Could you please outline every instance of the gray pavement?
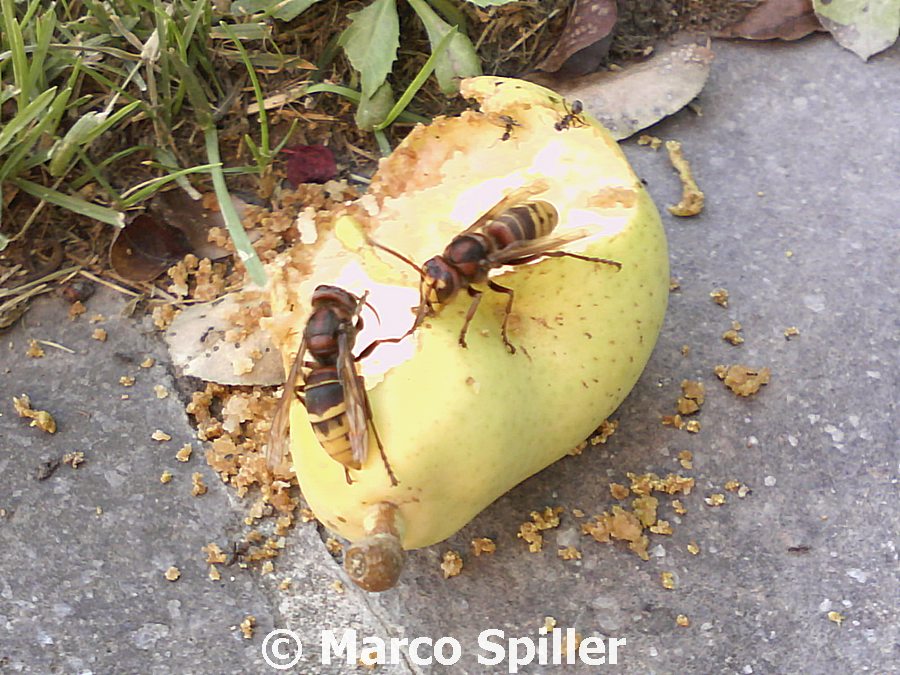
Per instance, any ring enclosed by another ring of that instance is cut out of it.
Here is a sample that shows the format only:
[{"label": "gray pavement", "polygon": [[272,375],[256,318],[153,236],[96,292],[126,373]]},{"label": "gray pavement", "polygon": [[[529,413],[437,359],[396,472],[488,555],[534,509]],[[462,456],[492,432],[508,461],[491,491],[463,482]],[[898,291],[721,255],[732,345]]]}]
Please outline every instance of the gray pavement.
[{"label": "gray pavement", "polygon": [[[101,292],[88,302],[88,314],[105,313],[109,342],[92,341],[86,317],[70,323],[61,300],[47,297],[1,340],[0,365],[0,673],[212,673],[273,672],[261,659],[262,636],[275,627],[295,630],[307,649],[296,673],[354,673],[354,666],[319,663],[320,631],[356,628],[359,636],[456,638],[463,649],[455,667],[416,665],[408,655],[376,672],[507,672],[508,661],[493,667],[478,664],[478,634],[494,627],[509,637],[535,637],[546,615],[584,635],[626,638],[616,664],[594,668],[626,673],[900,673],[898,533],[898,283],[900,191],[900,49],[895,47],[866,64],[822,35],[796,44],[715,43],[716,61],[701,100],[702,117],[687,109],[650,130],[658,136],[681,140],[708,202],[701,217],[679,220],[665,214],[674,275],[680,279],[657,350],[639,384],[615,416],[621,427],[608,443],[559,462],[505,495],[447,543],[412,553],[398,588],[370,597],[349,586],[340,594],[329,585],[343,576],[313,525],[297,525],[272,577],[226,566],[221,582],[210,582],[199,547],[240,537],[245,506],[217,480],[198,450],[186,466],[173,459],[179,446],[194,439],[162,343],[147,323],[119,317],[122,298]],[[610,508],[609,481],[626,482],[625,472],[677,472],[679,450],[692,450],[697,489],[684,500],[688,515],[672,517],[674,535],[652,537],[650,561],[579,536],[573,507],[591,514]],[[661,208],[678,201],[681,187],[664,154],[629,142],[624,148]],[[671,413],[683,378],[703,380],[708,392],[698,435],[661,426],[658,418]],[[752,399],[739,399],[717,382],[711,368],[722,362],[771,367],[773,381]],[[530,511],[548,505],[567,507],[560,528],[548,531],[543,553],[530,554],[514,532]],[[437,566],[445,549],[467,550],[471,537],[495,537],[497,553],[467,560],[462,575],[444,581]],[[23,391],[56,415],[60,431],[52,437],[30,428],[12,412],[11,396]],[[43,482],[33,478],[43,460],[82,449],[87,461],[75,471],[65,464]],[[751,486],[752,494],[712,509],[702,501],[732,478]],[[49,348],[43,359],[24,358],[29,337],[55,341],[76,351],[73,355]],[[733,319],[742,322],[745,344],[733,347],[720,338]],[[564,562],[555,555],[557,545],[577,544],[583,560]],[[256,636],[246,641],[236,626],[251,613],[257,618]],[[209,493],[191,497],[191,472],[203,472]],[[721,286],[731,293],[728,309],[712,303],[708,293]],[[659,583],[661,571],[673,572],[678,586],[668,591]],[[531,665],[522,672],[559,673],[563,667]],[[284,575],[296,579],[291,593],[274,588]],[[171,564],[182,571],[174,584],[162,575]],[[168,443],[150,440],[156,428],[173,435]],[[174,393],[160,401],[152,389],[161,383]],[[133,388],[119,385],[121,375],[137,376]],[[138,367],[147,354],[157,359],[152,369]],[[788,342],[782,332],[790,325],[801,332]],[[158,476],[168,468],[175,478],[164,486]],[[845,617],[841,626],[827,618],[831,610]],[[675,624],[679,613],[691,619],[689,628]],[[702,549],[695,557],[685,549],[692,540]]]}]

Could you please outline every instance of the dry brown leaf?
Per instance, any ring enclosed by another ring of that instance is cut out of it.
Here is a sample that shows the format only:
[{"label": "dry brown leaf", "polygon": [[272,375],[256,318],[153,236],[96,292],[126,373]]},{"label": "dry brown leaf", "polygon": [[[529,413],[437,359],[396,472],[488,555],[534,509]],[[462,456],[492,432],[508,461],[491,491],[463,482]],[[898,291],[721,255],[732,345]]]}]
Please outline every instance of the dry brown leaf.
[{"label": "dry brown leaf", "polygon": [[151,281],[164,272],[167,268],[190,252],[190,244],[182,232],[168,224],[148,214],[139,214],[115,234],[110,247],[109,258],[112,269],[120,276],[131,281],[142,282]]},{"label": "dry brown leaf", "polygon": [[[241,335],[237,341],[227,341],[227,333],[235,329],[232,316],[243,311],[238,301],[232,296],[226,296],[215,302],[188,307],[173,320],[165,336],[173,363],[182,370],[183,374],[197,377],[207,381],[231,385],[274,385],[284,382],[284,369],[280,353],[274,346],[268,333],[257,327],[247,335]],[[249,363],[249,370],[240,369],[239,375],[234,366]]]},{"label": "dry brown leaf", "polygon": [[611,35],[617,19],[617,3],[613,0],[575,0],[568,16],[566,24],[555,46],[543,61],[537,67],[538,71],[555,72],[561,70],[573,75],[583,75],[594,71],[608,52],[611,42]]},{"label": "dry brown leaf", "polygon": [[680,110],[700,93],[707,80],[714,55],[709,48],[694,44],[662,49],[648,60],[614,72],[605,71],[567,80],[544,74],[532,74],[529,79],[553,89],[570,100],[581,100],[586,110],[599,119],[610,131],[615,139],[622,140]]},{"label": "dry brown leaf", "polygon": [[740,38],[754,40],[765,40],[778,39],[790,41],[799,39],[814,32],[824,30],[814,11],[812,0],[765,0],[747,13],[741,21],[718,32],[715,37],[730,38]]}]

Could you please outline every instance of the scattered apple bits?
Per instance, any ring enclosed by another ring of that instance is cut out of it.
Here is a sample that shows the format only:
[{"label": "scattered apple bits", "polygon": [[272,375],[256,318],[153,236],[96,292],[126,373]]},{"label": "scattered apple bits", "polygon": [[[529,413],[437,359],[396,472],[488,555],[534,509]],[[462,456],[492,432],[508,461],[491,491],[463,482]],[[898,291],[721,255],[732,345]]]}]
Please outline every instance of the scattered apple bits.
[{"label": "scattered apple bits", "polygon": [[683,614],[679,614],[676,618],[676,624],[681,627],[690,627],[690,620],[687,616]]},{"label": "scattered apple bits", "polygon": [[742,324],[737,321],[732,321],[731,328],[722,334],[722,339],[734,346],[738,346],[744,342],[744,338],[739,334],[742,329]]},{"label": "scattered apple bits", "polygon": [[173,475],[170,471],[164,470],[159,479],[162,484],[167,484],[172,481]]},{"label": "scattered apple bits", "polygon": [[559,515],[564,511],[563,507],[545,507],[543,512],[533,511],[529,514],[533,521],[522,523],[516,536],[522,539],[529,544],[529,551],[533,553],[541,552],[543,544],[543,536],[540,532],[547,529],[558,527],[560,522]]},{"label": "scattered apple bits", "polygon": [[98,327],[93,330],[91,335],[92,339],[102,342],[107,342],[108,334],[106,330]]},{"label": "scattered apple bits", "polygon": [[679,279],[673,276],[670,276],[669,285],[669,291],[672,292],[681,291],[681,284]]},{"label": "scattered apple bits", "polygon": [[161,385],[154,385],[154,392],[158,400],[159,399],[164,399],[169,396],[169,392],[165,386]]},{"label": "scattered apple bits", "polygon": [[701,423],[697,420],[689,420],[684,424],[684,428],[687,432],[692,433],[698,433],[701,429]]},{"label": "scattered apple bits", "polygon": [[175,566],[171,566],[165,571],[164,575],[166,579],[173,582],[179,579],[181,575],[180,570]]},{"label": "scattered apple bits", "polygon": [[664,571],[660,574],[662,587],[669,590],[674,590],[676,586],[675,578],[673,572]]},{"label": "scattered apple bits", "polygon": [[688,543],[687,548],[688,552],[693,555],[697,555],[700,553],[700,549],[696,542],[692,541]]},{"label": "scattered apple bits", "polygon": [[563,548],[558,548],[557,553],[558,557],[565,561],[580,560],[582,559],[582,553],[573,546],[568,546]]},{"label": "scattered apple bits", "polygon": [[722,505],[726,503],[726,498],[724,494],[720,493],[714,493],[704,499],[706,504],[712,507],[717,507]]},{"label": "scattered apple bits", "polygon": [[186,444],[176,453],[175,457],[177,461],[185,463],[189,461],[192,453],[192,446],[189,442],[188,444]]},{"label": "scattered apple bits", "polygon": [[594,446],[606,443],[609,438],[615,433],[620,423],[616,420],[612,421],[608,420],[604,420],[600,426],[590,438],[590,445]]},{"label": "scattered apple bits", "polygon": [[160,430],[155,430],[151,435],[151,439],[160,442],[165,442],[171,440],[172,436]]},{"label": "scattered apple bits", "polygon": [[634,513],[638,518],[644,529],[657,522],[658,499],[652,496],[646,495],[637,498],[632,501],[632,508]]},{"label": "scattered apple bits", "polygon": [[473,538],[470,543],[472,553],[476,558],[483,554],[493,554],[496,550],[496,543],[490,538],[483,537],[481,538]]},{"label": "scattered apple bits", "polygon": [[729,294],[727,290],[723,288],[718,288],[720,289],[716,289],[709,294],[712,300],[717,304],[725,308],[728,308]]},{"label": "scattered apple bits", "polygon": [[192,485],[191,494],[196,497],[201,496],[207,493],[208,489],[203,480],[202,474],[198,472],[192,473]]},{"label": "scattered apple bits", "polygon": [[719,365],[714,368],[715,373],[731,391],[738,395],[746,397],[757,393],[762,386],[769,383],[771,372],[768,367],[756,369],[741,365]]},{"label": "scattered apple bits", "polygon": [[693,469],[693,462],[692,464],[693,457],[693,453],[688,450],[683,450],[678,453],[677,458],[682,468],[687,469]]},{"label": "scattered apple bits", "polygon": [[201,551],[206,554],[206,562],[210,564],[222,564],[226,562],[227,556],[216,543],[212,542],[201,548]]},{"label": "scattered apple bits", "polygon": [[256,622],[256,618],[252,615],[247,615],[240,625],[240,630],[245,640],[246,639],[252,639]]},{"label": "scattered apple bits", "polygon": [[140,367],[145,369],[153,367],[155,364],[155,358],[147,356],[139,365]]},{"label": "scattered apple bits", "polygon": [[786,340],[790,340],[792,337],[799,336],[800,332],[798,328],[793,326],[786,328],[783,332],[784,336]]},{"label": "scattered apple bits", "polygon": [[456,551],[450,550],[443,554],[442,562],[440,566],[442,570],[445,579],[459,575],[463,567],[463,562],[461,557]]},{"label": "scattered apple bits", "polygon": [[31,404],[30,397],[26,394],[22,394],[18,397],[13,397],[14,409],[20,417],[31,419],[30,425],[48,433],[52,434],[57,431],[57,426],[55,420],[49,412],[41,410],[34,410]]},{"label": "scattered apple bits", "polygon": [[845,618],[842,614],[836,611],[831,611],[827,613],[827,618],[831,621],[835,623],[840,627]]},{"label": "scattered apple bits", "polygon": [[683,416],[694,414],[700,410],[700,406],[697,401],[681,396],[677,402],[677,406],[678,414]]},{"label": "scattered apple bits", "polygon": [[345,590],[344,584],[339,580],[334,580],[329,586],[336,592],[340,594],[344,594]]},{"label": "scattered apple bits", "polygon": [[672,501],[672,507],[676,514],[680,515],[684,515],[688,512],[680,499],[676,499]]},{"label": "scattered apple bits", "polygon": [[672,164],[677,171],[682,184],[683,191],[681,201],[676,205],[667,207],[671,214],[681,217],[697,216],[703,210],[705,197],[695,180],[690,166],[682,151],[682,144],[676,140],[666,141],[665,146]]},{"label": "scattered apple bits", "polygon": [[634,513],[626,511],[622,507],[614,505],[610,512],[595,516],[593,520],[582,524],[581,528],[583,534],[591,536],[597,541],[603,543],[609,543],[611,538],[629,542],[628,548],[644,560],[649,560],[649,555],[647,551],[649,540],[643,533],[643,527],[639,519]]},{"label": "scattered apple bits", "polygon": [[63,463],[70,465],[72,469],[77,469],[85,460],[84,452],[80,451],[74,451],[64,454],[63,459],[62,458]]},{"label": "scattered apple bits", "polygon": [[334,556],[338,556],[342,554],[344,549],[343,545],[340,541],[333,537],[328,537],[325,542],[326,548],[330,554]]},{"label": "scattered apple bits", "polygon": [[152,312],[152,316],[154,324],[159,330],[165,330],[172,322],[177,314],[179,313],[175,306],[171,304],[163,304],[155,307]]},{"label": "scattered apple bits", "polygon": [[30,358],[40,358],[44,356],[45,352],[37,341],[33,339],[29,341],[29,346],[26,352],[26,356]]},{"label": "scattered apple bits", "polygon": [[683,357],[688,357],[690,354],[691,348],[688,344],[683,344],[680,350]]},{"label": "scattered apple bits", "polygon": [[209,567],[208,576],[211,581],[217,581],[221,580],[221,574],[219,570],[216,566],[211,564]]},{"label": "scattered apple bits", "polygon": [[630,490],[625,486],[621,484],[617,483],[610,483],[609,487],[611,495],[614,499],[619,500],[623,500],[627,498],[630,494]]},{"label": "scattered apple bits", "polygon": [[131,387],[135,384],[136,378],[133,376],[122,375],[119,379],[119,384],[125,387]]},{"label": "scattered apple bits", "polygon": [[647,146],[654,150],[658,150],[658,148],[662,145],[663,141],[658,137],[648,134],[643,134],[638,138],[637,143],[638,145]]},{"label": "scattered apple bits", "polygon": [[69,318],[74,321],[77,317],[85,313],[87,309],[79,299],[70,305],[68,312]]}]

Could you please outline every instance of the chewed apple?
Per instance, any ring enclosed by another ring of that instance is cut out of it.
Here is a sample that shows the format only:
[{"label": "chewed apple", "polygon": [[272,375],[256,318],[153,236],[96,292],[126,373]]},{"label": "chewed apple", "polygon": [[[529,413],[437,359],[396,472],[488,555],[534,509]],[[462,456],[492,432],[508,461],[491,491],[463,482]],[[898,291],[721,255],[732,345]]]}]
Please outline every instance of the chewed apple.
[{"label": "chewed apple", "polygon": [[[273,267],[271,332],[281,338],[288,367],[297,353],[314,289],[321,284],[337,285],[367,302],[361,308],[362,328],[354,341],[357,354],[374,340],[398,338],[410,331],[420,306],[421,264],[444,251],[449,242],[507,196],[524,189],[552,206],[559,217],[551,235],[560,237],[559,249],[582,257],[540,257],[492,270],[490,280],[514,292],[511,312],[507,313],[508,294],[476,284],[483,294],[467,328],[465,349],[458,339],[473,298],[461,291],[399,342],[381,344],[357,362],[395,485],[373,439],[360,470],[348,470],[323,449],[300,402],[291,409],[291,452],[302,492],[321,523],[355,543],[346,556],[350,576],[364,587],[379,591],[395,582],[402,550],[428,546],[451,536],[507,490],[565,455],[618,407],[638,379],[656,342],[667,304],[669,276],[666,241],[657,210],[614,140],[603,127],[583,115],[573,116],[564,101],[550,90],[513,78],[479,77],[463,82],[462,94],[479,102],[482,109],[415,128],[391,156],[382,161],[366,196],[334,213],[334,224],[311,249],[286,254]],[[500,332],[506,319],[512,354]],[[599,257],[619,264],[589,261]]]}]

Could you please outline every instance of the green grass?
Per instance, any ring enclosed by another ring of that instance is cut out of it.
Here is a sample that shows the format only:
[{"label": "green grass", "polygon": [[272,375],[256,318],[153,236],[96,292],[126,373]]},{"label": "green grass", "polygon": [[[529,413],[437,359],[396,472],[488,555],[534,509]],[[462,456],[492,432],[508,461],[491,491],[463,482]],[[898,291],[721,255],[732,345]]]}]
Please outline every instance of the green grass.
[{"label": "green grass", "polygon": [[[250,72],[258,99],[263,96],[244,39],[265,40],[270,28],[257,21],[227,27],[214,16],[209,1],[177,0],[169,6],[150,0],[116,0],[105,4],[92,0],[63,0],[45,10],[46,2],[31,0],[26,4],[0,0],[0,183],[6,196],[19,191],[58,207],[114,226],[123,227],[126,213],[171,181],[184,181],[187,174],[210,173],[221,204],[231,204],[223,177],[212,103],[226,100],[227,94],[217,71],[218,50],[235,52]],[[256,284],[265,280],[261,266],[234,212],[223,212],[241,257]],[[265,112],[259,116],[261,142],[248,141],[254,161],[244,172],[263,174],[280,148],[270,147]],[[192,162],[179,147],[178,139],[188,129],[197,129],[205,139],[206,163]],[[24,236],[34,219],[11,224],[0,209],[0,250]],[[114,177],[142,163],[149,164],[144,179],[123,187]],[[121,138],[142,138],[147,142],[136,148],[122,147]],[[85,198],[83,191],[90,183],[92,199]]]}]

